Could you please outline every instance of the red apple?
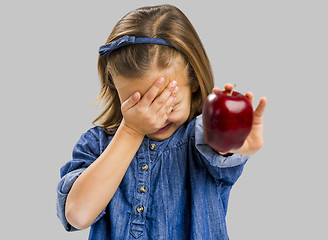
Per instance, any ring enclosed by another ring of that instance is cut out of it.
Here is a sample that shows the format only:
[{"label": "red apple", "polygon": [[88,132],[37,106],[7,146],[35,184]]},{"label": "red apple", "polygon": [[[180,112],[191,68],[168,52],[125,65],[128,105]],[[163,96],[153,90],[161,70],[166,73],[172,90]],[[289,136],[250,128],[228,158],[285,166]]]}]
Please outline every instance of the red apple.
[{"label": "red apple", "polygon": [[227,152],[238,149],[242,146],[252,127],[253,119],[253,109],[251,103],[245,96],[238,92],[232,90],[230,91],[216,91],[208,95],[208,96],[204,104],[202,116],[203,120],[204,137],[207,144],[213,149],[218,152]]}]

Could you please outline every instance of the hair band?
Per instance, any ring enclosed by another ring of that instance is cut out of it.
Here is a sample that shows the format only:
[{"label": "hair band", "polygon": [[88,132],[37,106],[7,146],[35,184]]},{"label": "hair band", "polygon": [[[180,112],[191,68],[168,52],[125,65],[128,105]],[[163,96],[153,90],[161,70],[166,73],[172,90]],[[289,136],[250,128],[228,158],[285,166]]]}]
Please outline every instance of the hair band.
[{"label": "hair band", "polygon": [[126,35],[111,43],[104,45],[99,48],[99,55],[102,56],[107,54],[107,58],[108,58],[111,52],[115,50],[124,46],[132,45],[137,44],[157,44],[159,45],[172,46],[163,39],[159,38],[147,37],[138,37]]}]

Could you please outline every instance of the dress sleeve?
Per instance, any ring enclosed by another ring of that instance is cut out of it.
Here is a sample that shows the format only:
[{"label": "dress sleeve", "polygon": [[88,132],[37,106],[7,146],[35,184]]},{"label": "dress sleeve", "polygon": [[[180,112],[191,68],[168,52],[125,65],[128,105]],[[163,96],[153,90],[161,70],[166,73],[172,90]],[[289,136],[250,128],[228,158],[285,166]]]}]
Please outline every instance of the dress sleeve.
[{"label": "dress sleeve", "polygon": [[237,154],[233,154],[227,157],[219,154],[206,144],[204,137],[203,130],[202,115],[198,115],[196,119],[195,126],[195,145],[199,156],[203,161],[206,166],[213,177],[217,179],[225,182],[230,185],[234,184],[240,176],[243,170],[245,164],[249,158],[248,156],[244,156]]},{"label": "dress sleeve", "polygon": [[[99,138],[97,137],[97,133],[94,129],[90,129],[90,130],[83,134],[78,141],[73,149],[72,160],[66,163],[60,170],[60,176],[61,178],[57,186],[57,199],[56,203],[57,215],[64,227],[68,231],[74,231],[78,230],[69,224],[66,218],[65,213],[65,205],[68,194],[73,184],[80,174],[93,162],[100,156]],[[99,220],[105,213],[104,209],[97,218],[95,222]]]}]

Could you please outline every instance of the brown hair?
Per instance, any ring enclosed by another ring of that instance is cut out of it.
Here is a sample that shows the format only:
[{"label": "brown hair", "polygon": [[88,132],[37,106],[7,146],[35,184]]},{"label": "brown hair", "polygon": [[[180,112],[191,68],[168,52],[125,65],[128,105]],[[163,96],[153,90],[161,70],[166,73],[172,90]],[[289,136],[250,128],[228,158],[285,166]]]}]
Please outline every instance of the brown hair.
[{"label": "brown hair", "polygon": [[116,24],[108,38],[106,44],[110,43],[126,35],[140,37],[151,37],[162,38],[173,47],[153,44],[143,44],[131,45],[120,48],[112,52],[108,59],[106,55],[98,57],[98,71],[101,82],[101,91],[96,101],[102,101],[104,109],[102,113],[93,121],[93,124],[104,128],[108,133],[113,134],[120,124],[122,119],[121,104],[114,84],[112,78],[112,74],[118,74],[133,78],[141,76],[147,72],[154,65],[159,68],[164,69],[174,64],[176,58],[181,56],[184,58],[189,71],[189,83],[191,87],[196,88],[192,95],[191,109],[188,121],[202,112],[203,103],[208,94],[212,91],[214,84],[212,70],[206,52],[196,31],[188,19],[180,9],[170,5],[159,5],[139,8],[130,12],[126,15]]}]

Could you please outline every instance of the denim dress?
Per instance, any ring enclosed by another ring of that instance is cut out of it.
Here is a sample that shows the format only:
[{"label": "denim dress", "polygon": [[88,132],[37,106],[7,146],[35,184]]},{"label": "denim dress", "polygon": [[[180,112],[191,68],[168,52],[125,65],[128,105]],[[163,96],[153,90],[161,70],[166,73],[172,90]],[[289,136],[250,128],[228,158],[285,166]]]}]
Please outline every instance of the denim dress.
[{"label": "denim dress", "polygon": [[[229,239],[225,220],[230,192],[233,185],[240,176],[248,157],[235,154],[227,157],[220,155],[211,149],[205,142],[203,135],[202,116],[200,115],[190,122],[182,126],[168,139],[161,141],[154,141],[145,137],[129,166],[118,188],[110,202],[91,225],[89,239],[96,240],[107,240],[111,239],[125,240],[129,239],[180,240],[188,239],[203,240],[224,240]],[[65,202],[68,194],[74,182],[81,173],[100,156],[114,136],[109,135],[100,127],[93,127],[82,135],[73,149],[72,160],[66,163],[60,170],[61,179],[57,187],[57,215],[67,231],[73,231],[77,230],[66,221],[65,214]]]}]

